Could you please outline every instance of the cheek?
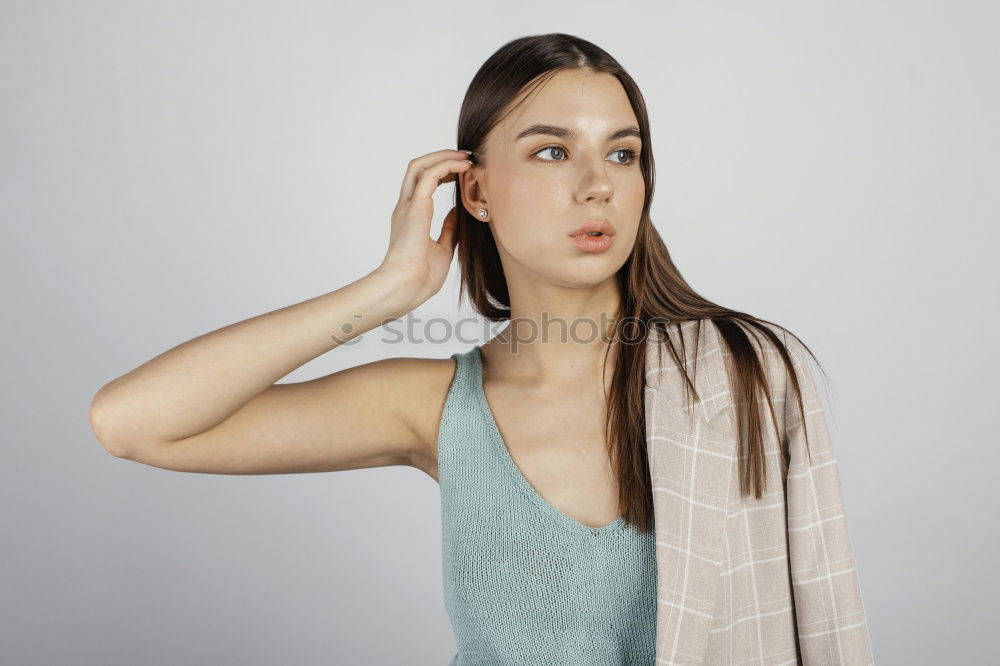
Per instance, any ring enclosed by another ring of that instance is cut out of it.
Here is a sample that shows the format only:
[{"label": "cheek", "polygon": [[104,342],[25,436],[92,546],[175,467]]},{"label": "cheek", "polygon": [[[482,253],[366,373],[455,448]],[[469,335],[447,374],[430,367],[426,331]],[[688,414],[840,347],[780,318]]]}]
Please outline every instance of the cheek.
[{"label": "cheek", "polygon": [[503,229],[499,231],[506,245],[518,244],[518,239],[536,238],[550,235],[553,216],[557,216],[560,209],[558,203],[565,195],[558,186],[543,174],[539,175],[536,171],[522,172],[513,170],[504,175],[502,191],[494,190],[494,205],[497,217],[503,220]]},{"label": "cheek", "polygon": [[635,209],[641,212],[645,196],[645,183],[640,172],[636,172],[633,176],[628,179],[623,185],[621,193],[626,201],[629,208]]},{"label": "cheek", "polygon": [[618,192],[622,198],[621,203],[622,211],[627,219],[631,220],[633,228],[633,234],[637,229],[639,224],[639,220],[645,201],[645,184],[640,174],[635,178],[629,180]]},{"label": "cheek", "polygon": [[618,200],[617,210],[620,227],[619,231],[621,243],[617,243],[617,256],[623,262],[633,250],[641,220],[640,218],[645,200],[645,184],[640,174],[635,178],[630,178],[617,183],[615,196]]}]

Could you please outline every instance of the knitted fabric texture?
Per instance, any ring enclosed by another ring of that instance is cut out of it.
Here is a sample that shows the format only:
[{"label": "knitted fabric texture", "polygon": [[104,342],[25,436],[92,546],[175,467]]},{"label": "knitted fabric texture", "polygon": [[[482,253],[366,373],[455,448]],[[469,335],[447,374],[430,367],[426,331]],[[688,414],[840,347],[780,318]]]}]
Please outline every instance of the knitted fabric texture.
[{"label": "knitted fabric texture", "polygon": [[442,415],[437,446],[442,516],[443,585],[446,610],[455,631],[457,650],[450,666],[510,665],[647,665],[655,663],[656,597],[656,566],[654,532],[643,534],[620,519],[595,529],[562,513],[536,492],[511,458],[483,392],[481,351],[478,345],[468,352],[452,354],[457,366]]}]

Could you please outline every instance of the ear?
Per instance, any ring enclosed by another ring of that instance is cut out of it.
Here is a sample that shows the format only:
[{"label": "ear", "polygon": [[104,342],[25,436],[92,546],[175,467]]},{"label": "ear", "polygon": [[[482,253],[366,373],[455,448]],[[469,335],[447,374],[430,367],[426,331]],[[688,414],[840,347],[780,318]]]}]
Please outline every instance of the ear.
[{"label": "ear", "polygon": [[[483,188],[483,168],[474,165],[470,168],[457,174],[458,178],[458,185],[460,189],[463,206],[472,217],[478,221],[486,222],[490,219],[488,202]],[[484,209],[488,212],[484,218],[479,215],[480,209]]]}]

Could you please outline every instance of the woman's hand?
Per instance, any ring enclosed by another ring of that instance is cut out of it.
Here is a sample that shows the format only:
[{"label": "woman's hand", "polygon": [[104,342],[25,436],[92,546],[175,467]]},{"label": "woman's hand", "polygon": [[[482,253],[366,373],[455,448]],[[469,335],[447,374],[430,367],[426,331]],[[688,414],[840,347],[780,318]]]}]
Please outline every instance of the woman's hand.
[{"label": "woman's hand", "polygon": [[436,241],[429,237],[433,213],[432,195],[440,184],[457,180],[457,174],[471,167],[468,152],[457,150],[440,150],[417,158],[409,162],[401,187],[399,200],[392,214],[389,247],[377,272],[388,276],[405,290],[404,297],[414,308],[425,301],[440,289],[447,275],[454,252],[458,211],[453,207],[445,217],[441,231]]}]

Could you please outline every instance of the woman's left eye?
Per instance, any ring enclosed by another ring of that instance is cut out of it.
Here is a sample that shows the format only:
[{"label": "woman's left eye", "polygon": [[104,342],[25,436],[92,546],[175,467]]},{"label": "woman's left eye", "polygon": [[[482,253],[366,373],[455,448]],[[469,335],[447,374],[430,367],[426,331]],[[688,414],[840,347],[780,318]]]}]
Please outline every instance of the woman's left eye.
[{"label": "woman's left eye", "polygon": [[[620,154],[622,153],[627,154],[625,160],[616,163],[627,165],[637,161],[637,151],[629,148],[621,148],[613,151],[608,155]],[[556,146],[552,146],[541,149],[534,154],[539,155],[549,150],[551,157],[551,151],[555,151],[556,153],[565,155],[565,151],[561,148]],[[564,161],[561,159],[544,159],[541,161],[548,161],[552,162],[559,161]]]},{"label": "woman's left eye", "polygon": [[612,153],[627,153],[627,158],[625,162],[621,162],[624,164],[629,164],[633,162],[637,159],[636,151],[628,148],[617,149]]}]

